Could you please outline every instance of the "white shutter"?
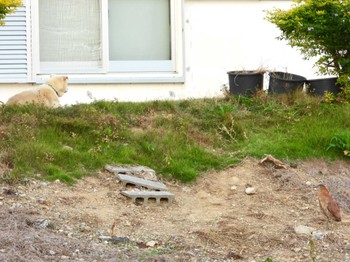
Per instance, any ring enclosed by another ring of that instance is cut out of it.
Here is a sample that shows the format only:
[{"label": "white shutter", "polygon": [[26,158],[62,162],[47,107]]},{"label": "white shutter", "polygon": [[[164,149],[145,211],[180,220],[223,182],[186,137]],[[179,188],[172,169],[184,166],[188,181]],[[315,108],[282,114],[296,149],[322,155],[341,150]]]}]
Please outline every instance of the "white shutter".
[{"label": "white shutter", "polygon": [[26,11],[25,7],[19,7],[16,12],[10,15],[5,18],[5,25],[0,27],[0,83],[11,82],[27,82],[28,67],[27,56],[27,42],[26,19]]}]

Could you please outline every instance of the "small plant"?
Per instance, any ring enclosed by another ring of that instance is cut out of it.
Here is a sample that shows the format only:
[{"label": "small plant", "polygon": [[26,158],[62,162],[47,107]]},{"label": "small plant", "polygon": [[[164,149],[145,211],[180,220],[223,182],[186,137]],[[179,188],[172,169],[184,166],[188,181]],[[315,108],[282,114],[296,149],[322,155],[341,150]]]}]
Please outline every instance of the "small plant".
[{"label": "small plant", "polygon": [[315,244],[313,239],[311,239],[309,240],[310,250],[310,256],[313,262],[316,262],[316,255]]},{"label": "small plant", "polygon": [[334,103],[336,101],[336,97],[334,93],[333,93],[326,91],[324,94],[324,102],[327,103]]},{"label": "small plant", "polygon": [[332,149],[338,149],[338,150],[342,151],[343,155],[347,157],[350,157],[350,135],[348,134],[337,134],[333,136],[327,149],[327,150]]}]

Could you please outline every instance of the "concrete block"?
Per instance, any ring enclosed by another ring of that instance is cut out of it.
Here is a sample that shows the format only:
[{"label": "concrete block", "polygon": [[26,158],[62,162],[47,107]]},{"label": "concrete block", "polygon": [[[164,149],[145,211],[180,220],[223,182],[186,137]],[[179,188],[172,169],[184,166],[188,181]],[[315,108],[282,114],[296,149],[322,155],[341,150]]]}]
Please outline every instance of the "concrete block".
[{"label": "concrete block", "polygon": [[105,165],[105,169],[110,172],[114,173],[133,174],[143,174],[141,173],[149,174],[155,176],[156,172],[154,170],[144,166],[129,166],[131,167],[125,166],[118,166],[108,165],[109,164]]},{"label": "concrete block", "polygon": [[165,191],[121,191],[121,194],[132,199],[132,202],[136,203],[138,200],[142,200],[143,204],[147,204],[150,199],[155,199],[156,203],[160,205],[161,202],[166,200],[169,205],[173,200],[175,195],[169,192]]},{"label": "concrete block", "polygon": [[149,189],[162,191],[166,191],[167,189],[166,185],[160,182],[156,182],[143,179],[132,176],[120,174],[116,174],[117,177],[123,184],[125,186],[129,184],[142,187]]}]

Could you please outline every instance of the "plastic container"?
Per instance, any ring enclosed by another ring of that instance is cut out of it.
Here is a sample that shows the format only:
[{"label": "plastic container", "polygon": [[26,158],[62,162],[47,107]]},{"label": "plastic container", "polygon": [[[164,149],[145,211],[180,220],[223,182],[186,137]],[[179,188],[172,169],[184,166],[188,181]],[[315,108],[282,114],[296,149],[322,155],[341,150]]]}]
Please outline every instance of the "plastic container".
[{"label": "plastic container", "polygon": [[324,78],[308,80],[306,81],[307,89],[307,93],[315,95],[322,96],[324,95],[326,91],[330,93],[337,94],[341,91],[340,86],[337,82],[338,77],[334,77],[330,78]]},{"label": "plastic container", "polygon": [[270,76],[268,92],[274,94],[281,94],[290,93],[294,92],[298,90],[302,90],[306,81],[306,78],[302,76],[294,74],[283,72],[273,72],[269,73],[269,77]]},{"label": "plastic container", "polygon": [[262,90],[263,84],[263,74],[262,72],[250,71],[230,71],[229,73],[228,71],[229,81],[229,89],[231,94],[237,95],[250,96],[254,94],[259,90]]}]

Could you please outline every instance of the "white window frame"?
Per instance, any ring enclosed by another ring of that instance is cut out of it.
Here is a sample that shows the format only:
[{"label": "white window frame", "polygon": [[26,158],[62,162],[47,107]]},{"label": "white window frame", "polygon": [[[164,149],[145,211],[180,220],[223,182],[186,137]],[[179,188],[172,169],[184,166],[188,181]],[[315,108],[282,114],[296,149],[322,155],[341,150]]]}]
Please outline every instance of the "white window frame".
[{"label": "white window frame", "polygon": [[69,76],[70,83],[167,83],[171,82],[175,83],[184,82],[184,65],[183,18],[184,14],[183,9],[183,0],[170,0],[171,34],[171,64],[169,68],[169,61],[164,61],[168,66],[169,71],[164,69],[161,61],[157,61],[160,70],[147,72],[146,70],[136,71],[144,66],[143,62],[136,62],[129,63],[126,61],[121,61],[117,63],[118,72],[109,72],[109,45],[108,36],[109,32],[108,27],[108,0],[100,0],[101,15],[102,65],[100,68],[92,69],[87,69],[81,72],[72,70],[68,71],[52,70],[44,70],[40,69],[39,24],[39,1],[31,1],[32,27],[32,77],[34,82],[40,83],[46,80],[49,74],[59,74],[63,73]]}]

